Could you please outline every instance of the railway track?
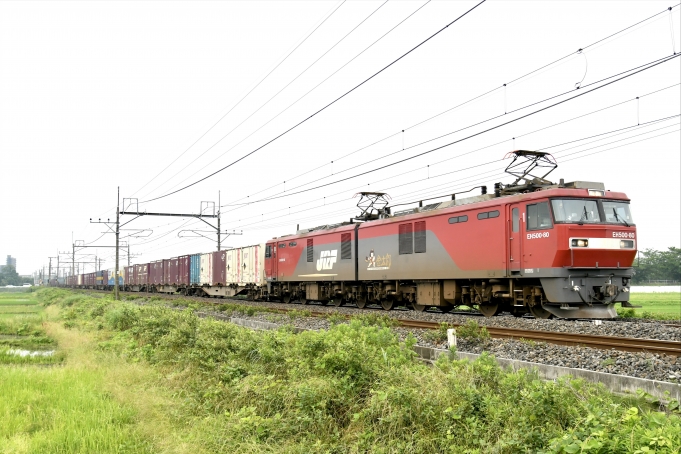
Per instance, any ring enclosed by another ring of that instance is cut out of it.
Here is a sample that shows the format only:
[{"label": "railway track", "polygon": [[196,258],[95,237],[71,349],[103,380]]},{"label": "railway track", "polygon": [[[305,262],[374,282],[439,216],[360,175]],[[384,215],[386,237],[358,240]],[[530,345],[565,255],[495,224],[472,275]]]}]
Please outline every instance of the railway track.
[{"label": "railway track", "polygon": [[[533,330],[526,330],[511,328],[486,327],[492,338],[507,339],[521,339],[537,341],[569,346],[579,346],[603,349],[614,349],[631,352],[645,352],[677,356],[681,355],[681,342],[650,339],[631,338],[608,336],[567,333]],[[433,322],[404,320],[400,320],[402,326],[425,329],[437,329],[440,325]],[[461,326],[460,324],[451,324],[452,327]]]},{"label": "railway track", "polygon": [[[676,356],[681,356],[681,342],[676,341],[608,336],[557,332],[553,331],[527,330],[514,328],[492,327],[487,326],[486,328],[492,338],[501,339],[522,339],[568,346],[578,346],[609,350],[613,349],[630,352],[643,352]],[[441,323],[397,318],[400,326],[408,328],[429,329],[439,329]],[[330,313],[311,310],[314,306],[297,306],[290,308],[268,308],[269,311],[284,313],[305,308],[314,317],[327,317]],[[247,302],[240,299],[225,298],[219,301],[228,300],[241,303]],[[208,298],[196,297],[182,297],[183,299],[212,300]],[[455,328],[462,325],[455,323],[448,323],[451,327]],[[141,294],[134,292],[122,292],[137,295]],[[348,318],[353,318],[348,314],[341,314]],[[177,295],[166,295],[173,299]]]}]

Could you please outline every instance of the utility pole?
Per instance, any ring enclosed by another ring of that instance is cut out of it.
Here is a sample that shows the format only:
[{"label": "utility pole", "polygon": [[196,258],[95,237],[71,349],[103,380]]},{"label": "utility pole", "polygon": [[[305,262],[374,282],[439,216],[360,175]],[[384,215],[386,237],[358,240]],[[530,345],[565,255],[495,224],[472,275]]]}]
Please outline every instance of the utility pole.
[{"label": "utility pole", "polygon": [[48,275],[47,282],[48,280],[48,286],[51,276],[51,271],[52,267],[51,265],[52,257],[47,257],[49,258]]},{"label": "utility pole", "polygon": [[117,198],[116,221],[116,233],[115,231],[116,239],[116,250],[114,282],[115,295],[114,296],[116,301],[119,301],[119,281],[118,277],[119,275],[119,237],[120,227],[119,223],[120,219],[120,186],[117,189]]},{"label": "utility pole", "polygon": [[221,200],[220,196],[220,192],[219,190],[218,202],[217,223],[217,251],[221,251],[221,235],[220,216],[220,210],[221,212],[220,206]]},{"label": "utility pole", "polygon": [[128,239],[127,246],[127,266],[130,267],[130,242]]}]

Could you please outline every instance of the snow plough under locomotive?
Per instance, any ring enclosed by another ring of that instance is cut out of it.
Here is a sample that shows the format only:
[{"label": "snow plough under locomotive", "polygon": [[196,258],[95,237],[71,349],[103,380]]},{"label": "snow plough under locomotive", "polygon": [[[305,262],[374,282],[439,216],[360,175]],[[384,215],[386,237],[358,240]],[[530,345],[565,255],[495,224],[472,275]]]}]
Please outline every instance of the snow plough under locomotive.
[{"label": "snow plough under locomotive", "polygon": [[[367,306],[375,303],[387,310],[403,305],[419,312],[434,307],[446,312],[461,306],[475,307],[487,317],[504,311],[519,316],[529,312],[538,318],[616,318],[615,302],[629,308],[629,287],[636,250],[636,233],[627,196],[623,193],[606,190],[602,183],[586,182],[552,183],[544,178],[556,166],[547,153],[516,150],[507,171],[518,178],[510,185],[496,184],[491,194],[482,186],[480,195],[434,203],[402,211],[393,211],[384,193],[360,193],[360,215],[343,223],[299,230],[295,234],[278,237],[256,246],[212,253],[212,270],[217,269],[223,278],[191,281],[191,275],[184,284],[172,284],[170,275],[166,281],[130,283],[135,277],[129,275],[125,286],[131,289],[229,296],[244,294],[252,298],[307,303],[314,300],[323,304]],[[551,169],[539,178],[531,172],[544,167]],[[255,268],[247,277],[240,274],[245,268]],[[201,267],[209,267],[201,256]],[[521,163],[525,170],[515,172]],[[152,266],[158,262],[136,266]]]}]

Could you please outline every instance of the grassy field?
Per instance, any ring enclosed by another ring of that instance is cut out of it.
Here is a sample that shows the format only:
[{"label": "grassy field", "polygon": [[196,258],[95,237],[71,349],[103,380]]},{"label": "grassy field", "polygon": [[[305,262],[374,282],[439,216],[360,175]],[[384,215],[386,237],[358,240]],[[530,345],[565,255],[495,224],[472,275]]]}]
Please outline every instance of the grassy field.
[{"label": "grassy field", "polygon": [[[87,337],[81,337],[48,320],[55,317],[56,310],[39,304],[34,294],[0,294],[0,397],[0,453],[84,453],[153,452],[148,438],[137,430],[137,411],[133,405],[122,403],[115,399],[106,385],[107,368],[98,366],[92,359],[92,351],[95,347]],[[26,350],[34,355],[19,356],[11,351]],[[40,353],[53,351],[52,355],[46,356]]]},{"label": "grassy field", "polygon": [[668,293],[631,293],[630,302],[634,305],[639,305],[643,307],[634,310],[634,316],[645,318],[670,319],[681,319],[681,293],[673,292]]}]

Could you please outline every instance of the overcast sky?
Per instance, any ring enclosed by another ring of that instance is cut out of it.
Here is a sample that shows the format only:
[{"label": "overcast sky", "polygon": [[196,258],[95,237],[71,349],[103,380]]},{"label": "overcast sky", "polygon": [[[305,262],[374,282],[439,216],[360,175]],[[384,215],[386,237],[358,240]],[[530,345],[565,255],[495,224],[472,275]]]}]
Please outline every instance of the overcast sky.
[{"label": "overcast sky", "polygon": [[[0,225],[0,263],[8,253],[17,258],[18,272],[26,275],[49,263],[47,257],[71,250],[72,239],[99,246],[115,244],[104,225],[89,223],[89,218],[115,218],[116,190],[120,185],[121,198],[138,198],[140,211],[198,213],[201,201],[222,201],[223,227],[244,233],[224,240],[225,247],[254,244],[307,227],[343,221],[358,213],[353,195],[360,190],[387,191],[395,204],[462,191],[478,185],[513,181],[502,173],[509,161],[500,161],[512,149],[550,149],[559,165],[549,178],[605,182],[607,189],[628,194],[638,230],[638,249],[680,246],[680,58],[675,58],[603,87],[634,69],[681,51],[680,9],[675,3],[646,0],[623,2],[488,1],[354,91],[283,136],[206,181],[159,200],[141,203],[181,188],[241,158],[302,121],[372,75],[477,4],[469,1],[100,2],[0,2],[0,136],[2,221]],[[149,229],[150,237],[130,239],[133,264],[215,249],[214,241],[201,238],[177,238],[182,230],[207,228],[199,220],[148,217],[135,220],[124,228]],[[461,139],[465,140],[410,160],[329,186],[285,196],[384,166]],[[467,137],[583,93],[587,94],[471,138]],[[82,250],[104,259],[103,267],[113,267],[113,249]],[[663,11],[654,18],[607,39],[610,35]],[[563,57],[558,63],[518,79]]]}]

